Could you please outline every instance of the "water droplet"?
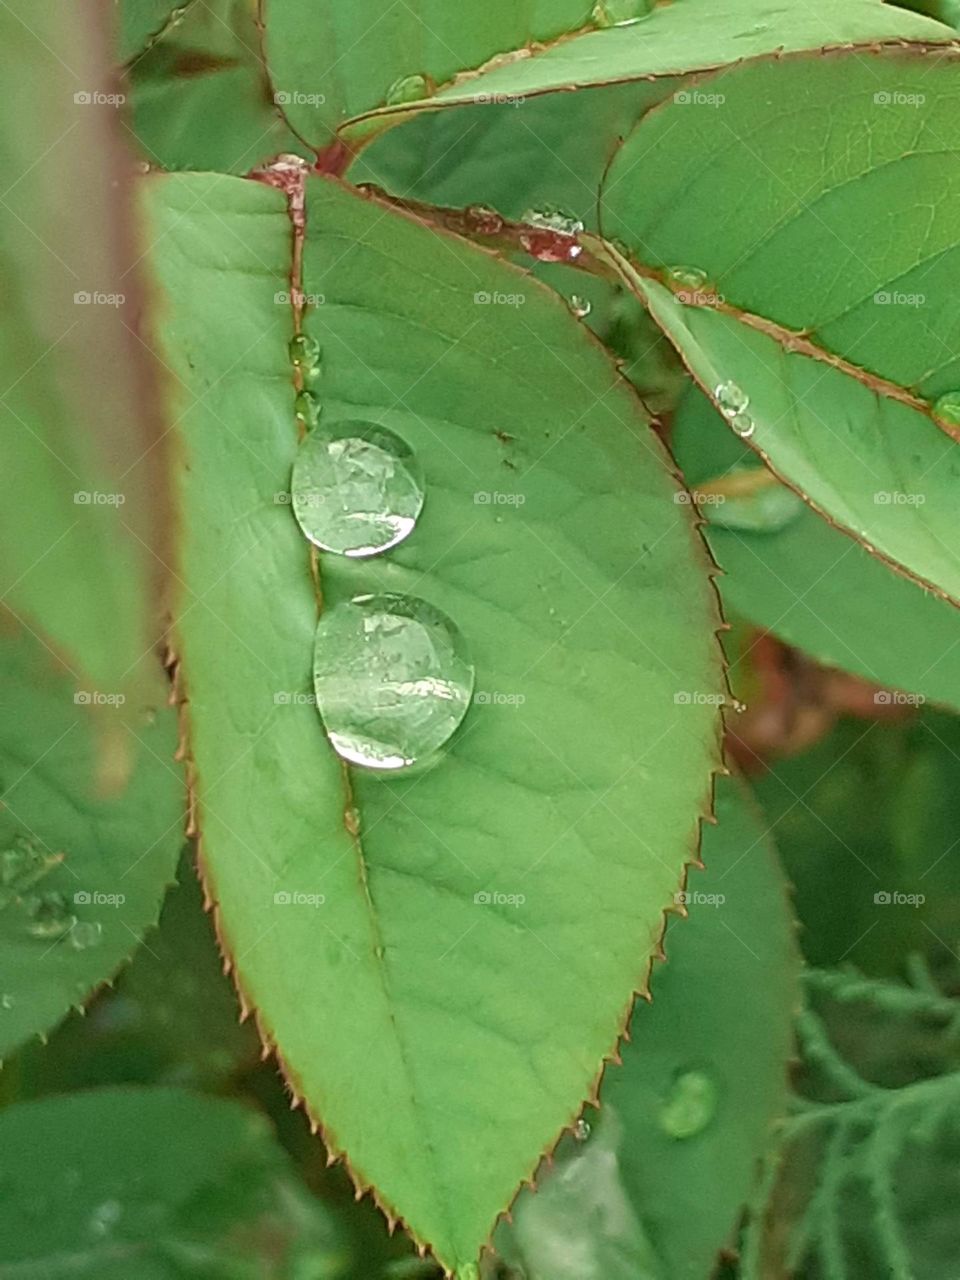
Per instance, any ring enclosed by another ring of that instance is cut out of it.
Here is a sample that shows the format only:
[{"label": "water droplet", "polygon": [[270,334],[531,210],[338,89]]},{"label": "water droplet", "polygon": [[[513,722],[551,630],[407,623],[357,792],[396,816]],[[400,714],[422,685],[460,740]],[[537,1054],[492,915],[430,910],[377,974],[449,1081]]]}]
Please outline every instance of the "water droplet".
[{"label": "water droplet", "polygon": [[707,283],[708,277],[706,272],[699,268],[679,265],[669,268],[667,274],[671,281],[685,288],[701,289]]},{"label": "water droplet", "polygon": [[417,101],[431,96],[431,90],[428,78],[419,73],[400,77],[391,85],[386,94],[385,99],[386,105],[392,106]]},{"label": "water droplet", "polygon": [[524,250],[539,261],[551,263],[567,263],[575,261],[582,253],[582,245],[573,237],[567,234],[543,230],[528,231],[520,234],[520,242]]},{"label": "water droplet", "polygon": [[322,433],[314,432],[304,440],[297,454],[291,480],[292,506],[300,527],[309,540],[322,549],[358,558],[380,553],[398,544],[411,533],[425,501],[421,467],[409,446],[391,431],[364,421],[346,421]]},{"label": "water droplet", "polygon": [[577,1141],[584,1142],[590,1137],[591,1131],[591,1124],[582,1117],[578,1119],[574,1129],[574,1136]]},{"label": "water droplet", "polygon": [[522,221],[530,226],[572,237],[580,234],[584,229],[584,223],[572,215],[554,206],[545,206],[541,208],[531,208],[524,213]]},{"label": "water droplet", "polygon": [[678,1076],[660,1112],[660,1127],[673,1138],[682,1139],[694,1137],[705,1129],[715,1114],[718,1099],[716,1086],[711,1078],[702,1071],[687,1071]]},{"label": "water droplet", "polygon": [[446,743],[466,715],[473,689],[474,670],[460,632],[444,614],[426,602],[413,597],[387,594],[359,597],[335,607],[321,617],[316,634],[314,676],[318,707],[332,745],[346,761],[381,769],[397,769],[428,756]]},{"label": "water droplet", "polygon": [[76,918],[69,910],[65,897],[56,891],[32,896],[24,902],[29,918],[27,930],[32,937],[44,940],[56,940],[67,934],[74,925]]},{"label": "water droplet", "polygon": [[715,388],[714,397],[722,413],[727,417],[731,419],[745,412],[750,403],[748,395],[736,384],[732,382],[724,382]]},{"label": "water droplet", "polygon": [[75,924],[68,936],[69,945],[76,950],[85,950],[99,945],[102,939],[102,925],[98,922],[81,921]]},{"label": "water droplet", "polygon": [[747,704],[735,698],[728,699],[728,704],[736,714],[742,714],[747,711]]},{"label": "water droplet", "polygon": [[574,315],[580,318],[584,318],[589,315],[592,310],[592,304],[590,300],[575,294],[570,297],[570,307]]},{"label": "water droplet", "polygon": [[301,390],[297,395],[295,401],[295,415],[304,425],[308,430],[312,430],[318,423],[320,415],[320,405],[315,395],[308,390]]},{"label": "water droplet", "polygon": [[14,1007],[14,998],[8,993],[3,993],[0,997],[0,1009],[5,1010],[9,1010]]},{"label": "water droplet", "polygon": [[303,333],[295,335],[290,341],[288,347],[290,359],[293,365],[301,370],[315,366],[319,362],[321,351],[320,345],[315,339]]},{"label": "water droplet", "polygon": [[732,417],[731,424],[736,433],[743,439],[748,439],[754,434],[756,427],[754,420],[747,413],[738,413]]},{"label": "water droplet", "polygon": [[805,505],[803,499],[791,489],[780,483],[766,468],[742,465],[730,469],[725,475],[708,487],[708,493],[713,493],[713,500],[701,509],[709,511],[710,523],[721,527],[748,532],[778,532],[800,517]]},{"label": "water droplet", "polygon": [[101,1237],[108,1235],[113,1227],[119,1220],[122,1214],[122,1206],[117,1200],[109,1200],[104,1202],[95,1209],[89,1221],[88,1227],[91,1235]]},{"label": "water droplet", "polygon": [[[27,836],[18,835],[13,840],[9,847],[0,852],[0,889],[10,890],[13,895],[30,887],[61,861],[61,855],[46,854],[36,842]],[[10,894],[0,893],[0,899],[9,900]]]},{"label": "water droplet", "polygon": [[504,221],[501,215],[495,210],[485,205],[475,204],[467,207],[464,212],[464,220],[468,229],[476,234],[487,235],[496,235],[502,230]]},{"label": "water droplet", "polygon": [[630,25],[641,20],[649,14],[650,0],[597,0],[592,12],[592,19],[595,26],[602,28]]},{"label": "water droplet", "polygon": [[951,425],[960,425],[960,391],[951,391],[939,397],[932,407],[935,415]]}]

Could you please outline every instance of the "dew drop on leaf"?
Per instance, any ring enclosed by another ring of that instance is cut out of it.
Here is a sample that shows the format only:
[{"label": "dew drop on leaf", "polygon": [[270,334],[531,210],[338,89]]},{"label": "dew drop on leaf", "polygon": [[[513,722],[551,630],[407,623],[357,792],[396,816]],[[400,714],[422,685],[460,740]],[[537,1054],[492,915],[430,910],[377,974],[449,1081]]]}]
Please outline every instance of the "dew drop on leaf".
[{"label": "dew drop on leaf", "polygon": [[932,407],[935,415],[951,425],[960,425],[960,391],[951,391],[939,397]]},{"label": "dew drop on leaf", "polygon": [[291,338],[288,349],[291,362],[296,368],[303,370],[311,369],[319,363],[321,351],[320,346],[316,339],[301,333]]},{"label": "dew drop on leaf", "polygon": [[531,226],[572,237],[581,233],[584,229],[584,223],[572,215],[554,206],[544,206],[544,207],[528,209],[523,216],[522,221]]},{"label": "dew drop on leaf", "polygon": [[291,496],[294,513],[305,536],[320,549],[354,557],[371,556],[395,546],[411,533],[424,504],[424,487],[421,467],[409,446],[388,429],[362,421],[346,421],[324,432],[309,434],[298,449],[291,480]]},{"label": "dew drop on leaf", "polygon": [[65,897],[59,892],[51,892],[32,896],[24,902],[28,917],[27,931],[32,937],[43,940],[56,940],[69,933],[75,922],[76,918],[70,911]]},{"label": "dew drop on leaf", "polygon": [[574,1129],[574,1137],[579,1142],[585,1142],[589,1137],[591,1133],[591,1124],[582,1117],[578,1119]]},{"label": "dew drop on leaf", "polygon": [[14,1007],[14,998],[8,993],[0,994],[0,1011],[7,1011]]},{"label": "dew drop on leaf", "polygon": [[308,390],[301,390],[297,395],[295,401],[295,414],[308,430],[312,430],[318,423],[320,414],[320,406],[316,396]]},{"label": "dew drop on leaf", "polygon": [[732,417],[731,424],[736,433],[743,439],[748,439],[754,434],[756,427],[754,420],[746,413],[738,413]]},{"label": "dew drop on leaf", "polygon": [[592,309],[592,303],[587,299],[579,295],[573,294],[570,299],[570,307],[574,315],[580,318],[584,318],[589,315]]},{"label": "dew drop on leaf", "polygon": [[630,25],[647,16],[650,10],[650,0],[597,0],[592,12],[592,19],[595,26],[602,28]]},{"label": "dew drop on leaf", "polygon": [[0,899],[7,897],[2,891],[7,890],[16,893],[33,885],[61,860],[59,856],[46,854],[31,838],[24,836],[16,836],[9,847],[0,851]]},{"label": "dew drop on leaf", "polygon": [[732,419],[745,412],[749,404],[749,397],[738,385],[732,382],[724,382],[715,388],[714,397],[721,412],[727,417]]},{"label": "dew drop on leaf", "polygon": [[502,230],[504,221],[502,217],[496,210],[484,205],[476,204],[467,207],[464,212],[464,220],[468,229],[475,234],[488,235],[496,235]]},{"label": "dew drop on leaf", "polygon": [[667,273],[669,280],[686,288],[700,289],[707,283],[708,277],[705,271],[696,267],[678,265],[670,268]]},{"label": "dew drop on leaf", "polygon": [[417,101],[431,96],[429,81],[424,75],[417,73],[398,78],[389,88],[385,98],[386,105],[392,106]]},{"label": "dew drop on leaf", "polygon": [[398,769],[424,759],[446,743],[462,721],[470,705],[475,673],[461,633],[446,615],[420,598],[391,594],[358,597],[324,612],[317,627],[314,669],[314,682],[318,708],[331,744],[346,761],[380,770]]},{"label": "dew drop on leaf", "polygon": [[687,1071],[677,1077],[660,1112],[660,1126],[669,1136],[679,1139],[694,1137],[705,1129],[715,1114],[717,1102],[717,1089],[712,1079],[702,1071]]},{"label": "dew drop on leaf", "polygon": [[102,925],[98,922],[81,921],[76,924],[69,933],[68,940],[71,947],[76,950],[86,950],[99,945],[102,939]]}]

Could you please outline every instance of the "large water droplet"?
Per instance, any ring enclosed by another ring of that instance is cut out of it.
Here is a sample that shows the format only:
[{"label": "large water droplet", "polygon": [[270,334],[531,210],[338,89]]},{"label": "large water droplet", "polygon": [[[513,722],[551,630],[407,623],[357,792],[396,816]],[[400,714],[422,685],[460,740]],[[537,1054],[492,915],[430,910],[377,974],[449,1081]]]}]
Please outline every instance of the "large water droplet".
[{"label": "large water droplet", "polygon": [[748,395],[734,382],[724,382],[715,388],[714,394],[718,407],[725,416],[731,419],[745,412],[750,403]]},{"label": "large water droplet", "polygon": [[475,672],[458,629],[441,611],[415,597],[386,594],[360,597],[331,609],[321,617],[316,634],[314,677],[318,708],[331,743],[343,758],[353,763],[380,769],[398,769],[425,758],[445,744],[462,721],[470,704]]},{"label": "large water droplet", "polygon": [[696,267],[678,265],[668,269],[667,275],[671,281],[685,288],[700,289],[707,283],[708,277],[705,271]]},{"label": "large water droplet", "polygon": [[411,533],[425,501],[422,473],[413,451],[393,431],[363,421],[347,421],[308,436],[298,450],[291,481],[292,507],[306,538],[322,549],[354,557],[370,556],[395,546]]},{"label": "large water droplet", "polygon": [[68,936],[69,945],[76,950],[85,950],[99,945],[102,940],[102,926],[99,922],[79,921],[71,930]]},{"label": "large water droplet", "polygon": [[630,25],[647,16],[650,10],[650,0],[597,0],[592,12],[592,19],[595,26],[602,28]]},{"label": "large water droplet", "polygon": [[951,425],[960,425],[960,391],[951,391],[939,397],[932,407],[935,415]]},{"label": "large water droplet", "polygon": [[660,1112],[660,1127],[673,1138],[682,1139],[694,1137],[705,1129],[715,1114],[718,1099],[716,1086],[711,1078],[702,1071],[687,1071],[678,1076]]},{"label": "large water droplet", "polygon": [[27,932],[33,937],[44,940],[56,940],[69,933],[76,919],[69,909],[65,897],[59,892],[50,892],[40,895],[34,895],[24,901],[28,916]]},{"label": "large water droplet", "polygon": [[757,532],[778,532],[794,521],[804,510],[804,501],[796,492],[781,483],[764,468],[737,465],[706,490],[713,500],[708,507],[711,524],[740,531]]},{"label": "large water droplet", "polygon": [[738,413],[731,418],[731,425],[734,430],[741,438],[746,439],[752,437],[756,429],[756,424],[749,414],[745,413]]},{"label": "large water droplet", "polygon": [[431,90],[428,78],[418,73],[401,77],[394,81],[388,90],[385,97],[385,103],[390,106],[413,102],[431,96]]}]

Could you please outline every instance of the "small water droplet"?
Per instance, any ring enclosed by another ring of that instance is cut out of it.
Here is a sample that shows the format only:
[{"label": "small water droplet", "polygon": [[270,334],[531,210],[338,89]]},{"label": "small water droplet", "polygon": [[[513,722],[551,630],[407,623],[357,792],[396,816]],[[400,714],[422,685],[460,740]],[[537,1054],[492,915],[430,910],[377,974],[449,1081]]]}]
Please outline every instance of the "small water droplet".
[{"label": "small water droplet", "polygon": [[321,617],[316,634],[314,677],[318,708],[328,736],[337,753],[352,763],[390,770],[404,767],[430,755],[446,743],[462,721],[470,705],[475,673],[459,630],[446,615],[423,600],[407,596],[386,594],[359,597],[334,607]]},{"label": "small water droplet", "polygon": [[9,847],[0,852],[0,887],[15,892],[21,891],[33,885],[62,860],[60,856],[45,853],[36,842],[29,837],[18,834],[13,840]]},{"label": "small water droplet", "polygon": [[101,1237],[107,1236],[119,1220],[122,1214],[122,1206],[117,1200],[109,1200],[104,1202],[95,1209],[88,1223],[88,1228],[91,1235]]},{"label": "small water droplet", "polygon": [[667,1098],[660,1111],[660,1127],[670,1136],[679,1139],[694,1137],[706,1128],[715,1114],[718,1099],[716,1086],[711,1078],[702,1071],[687,1071],[677,1077]]},{"label": "small water droplet", "polygon": [[951,391],[939,397],[932,407],[935,415],[951,425],[960,425],[960,391]]},{"label": "small water droplet", "polygon": [[592,12],[592,19],[595,26],[603,28],[631,25],[641,20],[650,13],[650,0],[597,0]]},{"label": "small water droplet", "polygon": [[728,704],[736,714],[742,714],[747,711],[747,704],[735,698],[728,699]]},{"label": "small water droplet", "polygon": [[315,395],[308,390],[302,390],[296,395],[294,408],[297,419],[301,421],[308,430],[312,430],[318,423],[320,415],[320,405]]},{"label": "small water droplet", "polygon": [[308,335],[301,333],[291,338],[288,348],[290,360],[295,367],[302,369],[314,366],[319,362],[321,351],[320,346],[316,339]]},{"label": "small water droplet", "polygon": [[756,429],[756,424],[749,414],[743,413],[738,413],[731,418],[731,425],[734,430],[741,438],[746,439],[752,437]]},{"label": "small water droplet", "polygon": [[591,1124],[582,1117],[578,1119],[574,1129],[574,1137],[579,1142],[584,1142],[590,1137],[591,1131]]},{"label": "small water droplet", "polygon": [[70,912],[64,895],[58,892],[51,892],[32,896],[23,902],[29,917],[27,931],[33,937],[44,940],[56,940],[66,935],[74,925],[76,917]]},{"label": "small water droplet", "polygon": [[298,450],[291,481],[292,507],[305,537],[323,550],[360,558],[379,553],[397,545],[411,533],[425,501],[421,466],[407,444],[388,429],[363,421],[347,421],[308,436]]},{"label": "small water droplet", "polygon": [[85,950],[99,945],[102,939],[102,926],[99,922],[81,921],[74,925],[68,936],[68,943],[74,950]]},{"label": "small water droplet", "polygon": [[584,318],[590,314],[592,310],[592,304],[589,299],[584,298],[580,295],[575,294],[570,297],[570,307],[573,314],[579,318]]},{"label": "small water droplet", "polygon": [[15,1002],[13,996],[8,993],[3,993],[0,997],[0,1010],[9,1010],[14,1007]]},{"label": "small water droplet", "polygon": [[417,73],[401,77],[394,81],[386,93],[385,102],[388,106],[399,105],[420,100],[431,96],[431,88],[428,79],[422,74]]},{"label": "small water droplet", "polygon": [[685,288],[701,289],[707,283],[708,275],[704,270],[696,267],[678,265],[668,269],[667,275],[671,281]]},{"label": "small water droplet", "polygon": [[523,216],[522,221],[530,226],[555,232],[559,234],[573,237],[579,235],[584,229],[584,223],[579,219],[555,206],[544,206],[544,207],[528,209]]},{"label": "small water droplet", "polygon": [[496,235],[503,229],[504,219],[497,211],[487,206],[479,204],[475,204],[467,207],[464,212],[464,221],[469,230],[477,234],[486,235]]},{"label": "small water droplet", "polygon": [[350,834],[354,836],[359,835],[360,829],[360,815],[358,810],[355,806],[350,806],[344,810],[344,821],[345,827]]},{"label": "small water droplet", "polygon": [[714,397],[722,413],[727,417],[731,419],[745,412],[750,402],[749,397],[735,382],[724,382],[715,388]]}]

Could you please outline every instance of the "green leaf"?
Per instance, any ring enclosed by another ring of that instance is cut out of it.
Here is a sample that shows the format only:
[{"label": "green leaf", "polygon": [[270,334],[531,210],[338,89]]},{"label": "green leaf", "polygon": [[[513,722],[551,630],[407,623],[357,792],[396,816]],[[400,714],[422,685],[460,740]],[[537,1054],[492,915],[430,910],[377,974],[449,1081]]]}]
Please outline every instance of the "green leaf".
[{"label": "green leaf", "polygon": [[[309,181],[303,291],[317,302],[304,323],[323,348],[320,394],[324,423],[361,416],[397,431],[425,468],[427,503],[413,534],[389,555],[358,561],[329,555],[319,567],[324,607],[376,590],[413,593],[443,610],[462,630],[476,663],[478,700],[442,760],[411,775],[385,776],[347,768],[333,755],[308,697],[316,610],[306,546],[284,501],[298,440],[287,342],[292,318],[274,299],[289,288],[289,226],[279,193],[241,180],[196,176],[150,182],[157,269],[166,294],[170,364],[201,401],[183,415],[183,575],[189,587],[177,620],[189,705],[195,787],[207,880],[242,988],[332,1147],[448,1266],[472,1262],[499,1212],[582,1101],[615,1043],[634,989],[642,984],[717,765],[717,712],[721,683],[708,569],[675,480],[634,396],[564,303],[522,272],[443,232],[323,180]],[[305,894],[318,906],[277,905],[276,894]]]},{"label": "green leaf", "polygon": [[[557,1167],[542,1170],[535,1193],[524,1191],[513,1209],[513,1224],[500,1227],[496,1242],[506,1258],[518,1260],[527,1280],[701,1280],[710,1273],[718,1251],[732,1238],[739,1212],[753,1190],[757,1161],[770,1145],[771,1127],[787,1108],[787,1063],[793,1052],[793,1012],[798,998],[798,958],[785,882],[758,812],[738,783],[721,780],[717,795],[718,826],[705,829],[703,851],[706,873],[691,871],[687,886],[689,921],[672,921],[666,936],[667,963],[652,973],[653,1002],[635,1008],[621,1066],[608,1068],[601,1091],[601,1111],[585,1113],[593,1129],[585,1143],[566,1136],[557,1154]],[[686,1115],[681,1105],[687,1096],[692,1110]]]},{"label": "green leaf", "polygon": [[[623,237],[645,264],[638,272],[625,269],[698,381],[716,399],[717,388],[732,384],[751,398],[744,429],[755,449],[813,505],[879,555],[956,602],[960,597],[960,563],[952,530],[953,497],[960,468],[954,438],[931,417],[929,401],[955,388],[960,372],[951,341],[959,324],[960,218],[948,193],[959,181],[955,63],[890,52],[882,56],[810,59],[738,68],[705,82],[700,101],[674,101],[647,115],[612,165],[604,197],[604,234]],[[702,271],[708,283],[688,306],[647,272],[678,265]]]},{"label": "green leaf", "polygon": [[829,737],[801,755],[777,762],[753,781],[789,875],[796,888],[795,906],[802,925],[801,941],[808,960],[817,965],[836,965],[846,960],[875,975],[894,976],[911,950],[929,956],[936,967],[952,960],[960,934],[960,873],[955,846],[960,815],[960,722],[953,716],[928,710],[900,724],[843,720]]},{"label": "green leaf", "polygon": [[153,671],[141,660],[156,642],[160,629],[156,596],[162,568],[165,483],[161,424],[155,405],[151,368],[135,331],[142,300],[135,268],[141,254],[133,236],[127,163],[120,144],[121,126],[106,61],[105,36],[77,9],[63,12],[15,0],[0,7],[0,40],[8,55],[8,100],[29,103],[29,129],[20,111],[7,111],[0,132],[0,160],[5,186],[0,208],[0,271],[5,301],[0,327],[0,547],[0,593],[6,606],[66,660],[82,690],[143,695]]},{"label": "green leaf", "polygon": [[[960,1076],[928,1060],[921,1065],[909,1058],[916,1042],[942,1043],[945,1056],[957,1057],[957,1004],[888,985],[858,983],[834,974],[810,976],[814,1004],[800,1019],[803,1065],[814,1081],[828,1081],[834,1101],[807,1103],[786,1127],[781,1151],[769,1166],[765,1190],[746,1232],[742,1269],[743,1280],[760,1280],[773,1275],[791,1280],[814,1275],[830,1280],[872,1280],[877,1276],[945,1278],[953,1273],[960,1237],[955,1210],[960,1139]],[[899,1053],[901,1080],[883,1086],[861,1075],[860,1038],[864,1016],[869,1019],[868,1047],[882,1028],[891,1060]],[[845,1049],[831,1041],[823,1017],[845,1029]]]},{"label": "green leaf", "polygon": [[255,6],[248,0],[215,0],[187,5],[182,16],[131,61],[128,68],[134,131],[147,161],[166,169],[208,169],[244,173],[278,154],[302,151],[302,145],[286,126],[274,98],[260,54]]},{"label": "green leaf", "polygon": [[197,0],[188,0],[184,3],[173,0],[114,0],[114,6],[118,11],[115,30],[118,57],[123,63],[140,55],[163,33],[181,20],[183,12],[198,7]]},{"label": "green leaf", "polygon": [[348,95],[348,113],[361,118],[350,122],[344,133],[357,136],[413,111],[477,103],[513,102],[522,109],[527,98],[558,91],[639,80],[663,80],[666,94],[673,78],[747,60],[811,50],[909,40],[931,42],[953,40],[955,33],[941,24],[874,0],[845,0],[841,9],[825,0],[799,6],[784,4],[776,11],[756,0],[729,0],[720,10],[708,0],[684,0],[680,3],[657,3],[636,23],[600,30],[588,28],[573,35],[518,51],[503,24],[499,50],[505,55],[485,67],[463,61],[462,74],[428,100],[409,106],[400,104],[359,112],[358,96]]},{"label": "green leaf", "polygon": [[286,1280],[294,1275],[336,1280],[348,1274],[345,1252],[323,1207],[308,1195],[275,1142],[265,1117],[238,1104],[166,1088],[92,1090],[13,1106],[0,1113],[0,1171],[5,1193],[0,1204],[0,1272],[11,1280],[131,1280],[178,1280],[189,1275],[219,1280]]},{"label": "green leaf", "polygon": [[76,703],[69,675],[54,668],[44,648],[4,619],[0,643],[0,901],[0,1056],[30,1037],[45,1032],[114,973],[158,915],[162,896],[173,876],[182,836],[184,787],[172,761],[177,739],[175,713],[165,706],[155,713],[139,707],[116,732],[136,749],[136,765],[123,792],[105,797],[96,793],[98,718],[122,716],[123,707],[96,708]]},{"label": "green leaf", "polygon": [[[709,492],[701,496],[697,509],[709,521],[705,533],[715,560],[724,573],[717,581],[728,614],[735,613],[810,654],[821,663],[853,672],[875,683],[960,708],[960,616],[954,606],[921,589],[887,567],[796,500],[798,508],[785,522],[754,530],[730,526],[729,501]],[[724,429],[718,411],[696,387],[689,387],[673,420],[671,443],[688,485],[694,488],[722,479],[749,465],[759,465],[749,446]]]}]

